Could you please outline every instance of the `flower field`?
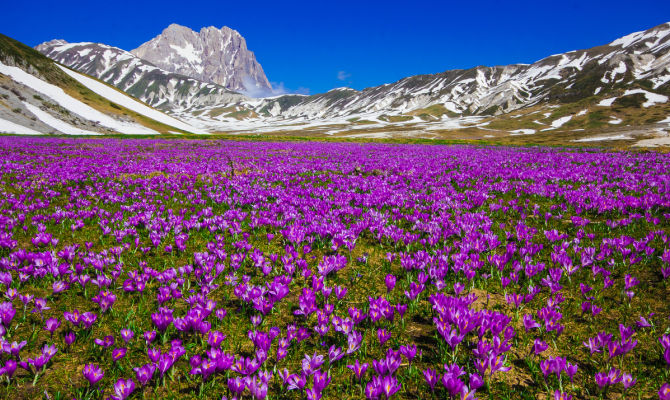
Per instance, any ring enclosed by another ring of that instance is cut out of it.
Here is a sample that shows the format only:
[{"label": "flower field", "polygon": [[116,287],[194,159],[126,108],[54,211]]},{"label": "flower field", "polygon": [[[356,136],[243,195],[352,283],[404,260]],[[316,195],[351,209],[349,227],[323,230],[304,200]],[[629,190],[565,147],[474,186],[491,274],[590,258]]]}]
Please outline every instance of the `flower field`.
[{"label": "flower field", "polygon": [[0,137],[0,335],[0,398],[98,399],[187,398],[238,399],[388,399],[670,399],[670,157],[664,154],[579,149],[322,143],[265,143],[182,140],[88,140]]}]

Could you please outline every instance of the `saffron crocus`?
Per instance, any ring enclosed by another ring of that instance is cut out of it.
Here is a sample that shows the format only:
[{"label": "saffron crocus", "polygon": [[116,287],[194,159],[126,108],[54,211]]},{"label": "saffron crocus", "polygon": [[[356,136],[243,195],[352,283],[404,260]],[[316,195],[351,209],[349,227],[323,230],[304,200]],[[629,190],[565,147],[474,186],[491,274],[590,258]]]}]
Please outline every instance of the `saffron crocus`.
[{"label": "saffron crocus", "polygon": [[360,381],[367,370],[369,365],[370,364],[366,363],[361,364],[357,358],[354,363],[355,364],[347,365],[347,368],[351,370],[355,374],[356,378]]},{"label": "saffron crocus", "polygon": [[314,374],[314,384],[313,389],[320,393],[330,384],[331,380],[330,374],[328,371],[322,372],[317,370]]},{"label": "saffron crocus", "polygon": [[125,343],[129,343],[132,338],[134,337],[134,333],[132,330],[128,329],[122,329],[120,332],[121,337],[124,341]]},{"label": "saffron crocus", "polygon": [[14,317],[16,312],[11,302],[4,302],[0,304],[0,323],[8,328],[12,321]]},{"label": "saffron crocus", "polygon": [[89,381],[90,386],[94,386],[98,382],[104,377],[104,373],[102,369],[98,365],[94,364],[86,364],[83,369],[82,373],[85,378]]},{"label": "saffron crocus", "polygon": [[533,349],[535,354],[538,355],[545,351],[548,347],[547,343],[538,338],[536,338],[534,342]]},{"label": "saffron crocus", "polygon": [[627,390],[636,384],[637,380],[632,375],[628,373],[624,373],[622,378],[622,382],[625,390],[626,389]]},{"label": "saffron crocus", "polygon": [[554,400],[572,400],[572,396],[564,393],[559,390],[556,390],[554,393]]},{"label": "saffron crocus", "polygon": [[60,321],[56,318],[50,318],[45,321],[45,325],[44,329],[50,333],[52,337],[54,332],[60,327]]},{"label": "saffron crocus", "polygon": [[93,340],[95,344],[104,348],[108,348],[114,344],[114,340],[113,336],[109,335],[107,336],[106,336],[102,339],[97,338]]},{"label": "saffron crocus", "polygon": [[121,348],[115,348],[112,352],[112,358],[114,362],[118,361],[123,358],[126,354],[127,353],[127,349],[123,347]]},{"label": "saffron crocus", "polygon": [[156,367],[153,363],[149,363],[142,366],[134,368],[134,370],[136,373],[136,377],[141,386],[145,386],[153,377]]},{"label": "saffron crocus", "polygon": [[113,399],[118,400],[126,400],[135,389],[135,382],[131,379],[123,380],[125,379],[119,379],[114,385],[114,394]]},{"label": "saffron crocus", "polygon": [[391,375],[388,375],[383,377],[382,384],[382,391],[388,400],[392,395],[393,395],[400,390],[401,387],[396,377]]},{"label": "saffron crocus", "polygon": [[6,361],[4,367],[0,368],[0,375],[4,375],[8,377],[8,380],[12,378],[17,368],[17,362],[11,359]]},{"label": "saffron crocus", "polygon": [[666,383],[664,383],[660,388],[658,392],[659,396],[659,400],[670,400],[670,384]]},{"label": "saffron crocus", "polygon": [[312,375],[315,371],[319,370],[324,361],[324,356],[319,355],[315,352],[312,356],[306,355],[302,361],[302,368],[304,372],[308,375]]},{"label": "saffron crocus", "polygon": [[379,329],[377,332],[377,336],[379,341],[382,346],[390,339],[391,335],[389,331],[385,329]]},{"label": "saffron crocus", "polygon": [[396,282],[396,277],[394,276],[395,275],[389,274],[385,277],[385,283],[387,288],[387,292],[389,293],[395,288]]},{"label": "saffron crocus", "polygon": [[433,391],[434,391],[436,385],[440,378],[439,374],[433,369],[427,369],[423,371],[423,375],[426,382],[429,386],[432,392]]},{"label": "saffron crocus", "polygon": [[71,345],[75,342],[76,338],[76,334],[72,331],[70,331],[64,335],[64,341],[68,347],[69,346]]}]

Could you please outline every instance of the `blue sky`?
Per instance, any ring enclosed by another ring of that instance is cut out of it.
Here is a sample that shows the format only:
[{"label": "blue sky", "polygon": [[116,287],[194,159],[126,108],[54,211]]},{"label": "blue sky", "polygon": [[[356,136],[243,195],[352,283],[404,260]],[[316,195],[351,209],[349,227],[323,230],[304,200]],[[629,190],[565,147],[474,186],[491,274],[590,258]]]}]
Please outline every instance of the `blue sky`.
[{"label": "blue sky", "polygon": [[344,1],[332,2],[310,1],[164,1],[152,3],[120,0],[112,2],[64,1],[11,1],[3,5],[0,32],[32,46],[54,38],[76,41],[100,42],[130,50],[159,34],[168,25],[174,22],[197,30],[205,26],[228,26],[239,31],[263,67],[269,80],[291,91],[323,92],[336,87],[347,86],[358,89],[392,82],[407,76],[482,65],[497,65],[532,62],[552,54],[604,44],[631,32],[647,29],[670,20],[670,1],[500,1],[457,2],[443,1]]}]

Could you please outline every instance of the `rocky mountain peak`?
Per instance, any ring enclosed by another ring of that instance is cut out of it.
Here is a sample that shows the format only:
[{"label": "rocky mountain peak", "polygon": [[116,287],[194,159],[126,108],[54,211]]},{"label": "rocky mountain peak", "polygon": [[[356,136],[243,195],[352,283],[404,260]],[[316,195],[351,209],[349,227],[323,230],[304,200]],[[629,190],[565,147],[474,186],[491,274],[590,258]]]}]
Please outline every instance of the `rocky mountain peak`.
[{"label": "rocky mountain peak", "polygon": [[165,70],[195,78],[207,82],[214,83],[235,91],[270,91],[271,87],[261,66],[256,59],[254,53],[248,50],[245,39],[236,31],[225,26],[221,28],[211,27],[202,28],[200,32],[196,32],[187,27],[176,24],[171,24],[159,35],[135,49],[131,53]]}]

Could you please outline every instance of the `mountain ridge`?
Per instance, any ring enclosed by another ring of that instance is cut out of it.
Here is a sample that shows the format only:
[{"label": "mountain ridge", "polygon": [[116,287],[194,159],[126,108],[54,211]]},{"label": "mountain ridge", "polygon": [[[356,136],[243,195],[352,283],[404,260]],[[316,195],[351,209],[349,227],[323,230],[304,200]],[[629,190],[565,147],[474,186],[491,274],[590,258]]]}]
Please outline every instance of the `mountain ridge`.
[{"label": "mountain ridge", "polygon": [[[40,50],[62,64],[94,76],[199,128],[214,132],[250,132],[291,131],[304,128],[320,134],[340,134],[348,129],[384,132],[405,126],[410,133],[469,129],[473,127],[482,132],[491,129],[514,134],[536,132],[562,132],[567,129],[620,128],[637,124],[655,124],[662,121],[670,91],[670,22],[643,31],[635,32],[599,46],[550,55],[531,64],[521,63],[493,67],[481,66],[406,77],[394,82],[364,89],[340,88],[313,95],[288,94],[262,98],[252,98],[203,81],[166,71],[126,51],[101,44],[52,42],[37,46]],[[173,76],[179,76],[198,88],[191,90],[177,88]],[[161,78],[144,79],[138,71],[149,71]],[[104,68],[100,69],[100,59],[108,60]],[[626,114],[621,110],[634,110]]]},{"label": "mountain ridge", "polygon": [[205,82],[216,84],[235,91],[264,90],[271,93],[272,88],[261,66],[257,61],[254,53],[248,50],[245,38],[238,32],[225,26],[220,29],[212,26],[203,28],[198,32],[184,26],[172,23],[158,35],[130,52],[136,56],[153,64],[165,70],[198,79]]}]

